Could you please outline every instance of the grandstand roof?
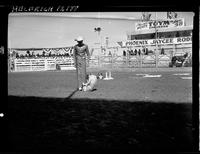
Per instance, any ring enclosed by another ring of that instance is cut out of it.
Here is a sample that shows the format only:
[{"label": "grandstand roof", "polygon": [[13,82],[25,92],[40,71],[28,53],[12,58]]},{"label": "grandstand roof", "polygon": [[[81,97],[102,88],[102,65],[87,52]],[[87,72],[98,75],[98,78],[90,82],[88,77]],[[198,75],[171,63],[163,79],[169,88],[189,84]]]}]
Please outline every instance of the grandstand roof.
[{"label": "grandstand roof", "polygon": [[[167,32],[180,31],[189,30],[193,30],[193,25],[189,25],[191,26],[187,26],[176,28],[177,27],[169,28],[165,28],[157,29],[157,32]],[[155,33],[155,29],[151,29],[149,30],[144,30],[129,32],[127,32],[127,35],[137,35],[146,34]]]}]

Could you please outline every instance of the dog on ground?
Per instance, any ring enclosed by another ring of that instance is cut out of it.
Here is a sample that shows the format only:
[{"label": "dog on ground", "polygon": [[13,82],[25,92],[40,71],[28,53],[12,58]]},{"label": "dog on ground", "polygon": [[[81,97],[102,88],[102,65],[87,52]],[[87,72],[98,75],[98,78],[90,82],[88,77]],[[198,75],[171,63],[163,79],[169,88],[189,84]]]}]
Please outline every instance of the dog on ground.
[{"label": "dog on ground", "polygon": [[85,91],[93,91],[96,84],[97,84],[97,80],[99,79],[99,75],[97,75],[97,76],[92,74],[88,75],[87,73],[86,78],[87,82],[82,84],[82,90]]}]

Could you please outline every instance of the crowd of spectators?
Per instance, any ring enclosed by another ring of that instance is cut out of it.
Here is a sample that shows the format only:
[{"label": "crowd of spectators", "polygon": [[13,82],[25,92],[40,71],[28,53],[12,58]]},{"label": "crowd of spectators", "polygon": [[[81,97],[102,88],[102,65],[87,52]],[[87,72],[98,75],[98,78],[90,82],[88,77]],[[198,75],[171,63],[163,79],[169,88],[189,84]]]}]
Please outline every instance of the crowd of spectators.
[{"label": "crowd of spectators", "polygon": [[66,57],[70,57],[72,56],[71,54],[66,52],[67,53],[59,53],[55,54],[55,53],[52,54],[51,52],[47,53],[44,51],[43,50],[42,54],[37,53],[36,55],[33,51],[31,54],[28,50],[26,53],[27,54],[18,54],[18,52],[16,52],[16,58],[19,59],[35,58],[60,58],[58,57],[62,58]]},{"label": "crowd of spectators", "polygon": [[[43,51],[42,53],[34,53],[34,51],[30,52],[31,51],[26,51],[26,53],[24,54],[20,54],[17,52],[15,52],[15,56],[14,57],[18,59],[37,58],[62,58],[71,57],[74,55],[69,52],[61,53],[57,53],[47,52]],[[151,50],[148,49],[148,48],[145,48],[141,49],[133,49],[135,50],[131,49],[123,50],[123,56],[136,56],[153,54],[156,52]],[[164,49],[162,47],[159,53],[164,55],[165,53]],[[111,55],[111,51],[110,50],[108,55]]]},{"label": "crowd of spectators", "polygon": [[[123,56],[132,55],[130,56],[135,56],[140,55],[138,56],[142,55],[146,55],[153,54],[156,52],[151,50],[150,50],[147,48],[143,48],[142,50],[140,49],[136,50],[138,49],[132,50],[133,49],[124,50],[123,52]],[[163,55],[165,54],[164,48],[161,48],[160,54]]]}]

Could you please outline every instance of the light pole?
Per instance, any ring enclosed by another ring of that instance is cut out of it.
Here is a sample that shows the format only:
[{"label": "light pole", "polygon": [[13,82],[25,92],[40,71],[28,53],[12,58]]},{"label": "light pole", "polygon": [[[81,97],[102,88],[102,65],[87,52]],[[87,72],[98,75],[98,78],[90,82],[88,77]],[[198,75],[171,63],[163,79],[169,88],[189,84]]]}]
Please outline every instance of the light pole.
[{"label": "light pole", "polygon": [[[101,30],[101,27],[96,27],[95,26],[94,31],[98,33],[98,35],[100,46],[100,50],[102,54],[102,49],[101,38],[100,34]],[[100,62],[100,53],[98,53],[98,65],[99,67],[101,63]]]},{"label": "light pole", "polygon": [[155,12],[155,36],[156,50],[156,54],[155,52],[156,56],[156,69],[158,66],[158,52],[157,39],[157,12]]},{"label": "light pole", "polygon": [[99,40],[100,46],[100,50],[102,53],[102,44],[101,37],[100,33],[102,29],[100,28],[102,27],[96,27],[95,26],[94,31],[98,33]]}]

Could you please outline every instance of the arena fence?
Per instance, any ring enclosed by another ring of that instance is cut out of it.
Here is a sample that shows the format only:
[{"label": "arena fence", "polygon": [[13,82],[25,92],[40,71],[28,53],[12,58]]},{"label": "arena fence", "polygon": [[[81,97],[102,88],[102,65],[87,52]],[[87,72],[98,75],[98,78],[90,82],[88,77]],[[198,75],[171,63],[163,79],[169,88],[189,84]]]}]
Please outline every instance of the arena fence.
[{"label": "arena fence", "polygon": [[159,56],[153,55],[149,55],[125,56],[113,56],[109,55],[111,56],[98,56],[91,58],[89,65],[89,67],[108,67],[112,68],[121,67],[169,67],[169,63],[171,62],[171,55],[157,55]]},{"label": "arena fence", "polygon": [[58,70],[71,70],[75,69],[74,66],[74,62],[72,57],[60,58],[56,59],[52,58],[47,58],[29,59],[14,59],[13,62],[13,68],[10,70],[15,72],[30,71],[41,71]]},{"label": "arena fence", "polygon": [[[99,56],[91,57],[89,64],[87,62],[87,66],[90,68],[137,68],[158,67],[169,67],[169,65],[171,61],[172,56],[170,55],[155,55],[151,55],[123,56]],[[74,61],[72,57],[57,59],[50,58],[30,59],[16,59],[12,60],[15,62],[8,67],[12,66],[12,69],[9,71],[18,72],[31,71],[35,71],[66,70],[73,70],[75,69],[74,65]]]},{"label": "arena fence", "polygon": [[[129,53],[132,49],[133,52],[136,48],[137,47],[129,47],[121,49],[116,49],[118,53],[121,50],[126,51],[126,55],[125,56],[112,54],[110,55],[95,56],[91,58],[89,66],[92,67],[107,67],[111,68],[118,67],[129,67],[127,68],[138,67],[142,68],[149,67],[169,67],[169,65],[171,61],[173,56],[183,56],[186,52],[190,54],[190,60],[192,56],[192,43],[188,43],[186,44],[178,44],[162,45],[158,45],[157,49],[155,50],[155,46],[152,46],[154,49],[149,46],[144,46],[140,49],[144,48],[148,48],[153,49],[153,51],[151,50],[147,55],[142,52],[139,56],[138,54],[134,55],[129,54]],[[164,54],[162,54],[161,50],[164,49]]]},{"label": "arena fence", "polygon": [[[188,46],[176,47],[175,53],[173,49],[174,48],[165,48],[165,53],[161,55],[159,50],[159,54],[155,54],[154,52],[147,55],[143,54],[138,55],[134,55],[126,54],[126,56],[119,55],[115,54],[107,55],[95,55],[91,56],[90,62],[86,65],[91,68],[136,68],[157,67],[169,67],[171,60],[174,55],[183,55],[185,52],[192,51],[192,47]],[[73,57],[56,57],[30,58],[18,59],[10,57],[8,61],[8,71],[17,72],[30,71],[34,71],[67,70],[75,70]],[[189,52],[190,56],[193,52]]]}]

